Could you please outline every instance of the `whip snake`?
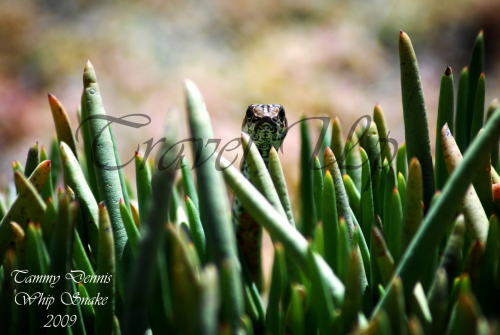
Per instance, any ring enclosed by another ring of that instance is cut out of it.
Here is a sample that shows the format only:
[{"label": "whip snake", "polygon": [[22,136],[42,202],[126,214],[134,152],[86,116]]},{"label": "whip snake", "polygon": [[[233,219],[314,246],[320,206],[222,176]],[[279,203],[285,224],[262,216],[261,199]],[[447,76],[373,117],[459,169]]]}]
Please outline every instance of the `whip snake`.
[{"label": "whip snake", "polygon": [[[257,147],[267,167],[269,162],[269,153],[272,145],[277,151],[282,144],[287,133],[287,128],[288,124],[283,106],[276,104],[267,105],[259,104],[252,104],[247,108],[242,125],[242,131],[248,134]],[[261,250],[262,228],[250,215],[235,197],[232,208],[233,216],[233,222],[236,226],[237,240],[242,252],[243,258],[249,270],[253,280],[259,290],[262,288],[262,277]],[[250,180],[250,174],[245,159],[242,166],[242,172],[246,178]]]}]

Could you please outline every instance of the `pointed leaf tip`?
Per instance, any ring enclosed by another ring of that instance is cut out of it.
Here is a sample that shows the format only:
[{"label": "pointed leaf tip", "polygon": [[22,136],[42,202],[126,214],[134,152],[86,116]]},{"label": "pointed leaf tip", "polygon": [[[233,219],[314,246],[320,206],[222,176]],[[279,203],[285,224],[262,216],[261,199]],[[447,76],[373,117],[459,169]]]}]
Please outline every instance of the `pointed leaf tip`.
[{"label": "pointed leaf tip", "polygon": [[442,130],[442,132],[448,133],[449,131],[449,127],[447,122],[443,125]]},{"label": "pointed leaf tip", "polygon": [[51,107],[54,106],[59,106],[60,104],[60,103],[56,97],[56,96],[52,94],[48,94],[48,100]]},{"label": "pointed leaf tip", "polygon": [[90,61],[88,60],[84,68],[83,81],[84,79],[84,87],[88,87],[90,84],[95,83],[96,83],[96,77],[94,68]]},{"label": "pointed leaf tip", "polygon": [[23,229],[17,222],[12,221],[11,220],[10,225],[17,239],[18,238],[23,238],[25,237],[25,233]]},{"label": "pointed leaf tip", "polygon": [[400,31],[400,37],[399,39],[400,43],[408,43],[412,44],[411,43],[410,39],[407,33],[401,30]]},{"label": "pointed leaf tip", "polygon": [[191,91],[196,90],[194,91],[199,91],[198,87],[197,86],[191,79],[187,78],[185,78],[184,81],[184,87],[185,91]]},{"label": "pointed leaf tip", "polygon": [[445,75],[447,76],[450,76],[452,73],[452,68],[449,66],[448,65],[445,71]]}]

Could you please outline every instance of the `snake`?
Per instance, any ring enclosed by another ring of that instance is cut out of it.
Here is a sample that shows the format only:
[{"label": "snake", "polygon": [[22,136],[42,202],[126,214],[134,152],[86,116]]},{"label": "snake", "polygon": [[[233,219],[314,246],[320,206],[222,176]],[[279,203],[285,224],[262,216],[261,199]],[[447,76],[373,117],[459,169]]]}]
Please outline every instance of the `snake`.
[{"label": "snake", "polygon": [[[279,104],[250,104],[247,109],[242,124],[242,131],[248,134],[258,149],[267,168],[269,163],[269,155],[272,145],[277,150],[280,148],[287,134],[288,124],[284,107]],[[235,226],[237,242],[241,250],[242,258],[249,270],[251,276],[258,289],[262,290],[263,281],[262,274],[261,246],[262,236],[262,227],[248,212],[242,205],[236,196],[233,201],[232,213],[233,223]],[[249,170],[245,159],[243,159],[241,170],[244,176],[251,181]]]}]

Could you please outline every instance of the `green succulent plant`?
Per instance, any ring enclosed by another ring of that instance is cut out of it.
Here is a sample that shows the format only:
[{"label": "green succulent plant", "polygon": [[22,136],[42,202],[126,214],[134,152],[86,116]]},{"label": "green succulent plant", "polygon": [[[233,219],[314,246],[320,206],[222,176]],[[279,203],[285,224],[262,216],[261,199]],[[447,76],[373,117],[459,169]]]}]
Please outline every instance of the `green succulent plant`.
[{"label": "green succulent plant", "polygon": [[[442,77],[436,131],[436,151],[433,164],[427,114],[416,56],[408,35],[401,31],[399,40],[405,143],[392,152],[387,123],[381,106],[376,104],[370,123],[362,124],[345,140],[339,118],[334,119],[319,152],[313,152],[308,123],[300,123],[301,155],[300,219],[295,217],[277,150],[271,148],[268,171],[257,148],[250,145],[247,133],[241,138],[252,167],[252,183],[231,163],[204,145],[213,135],[210,118],[199,89],[189,80],[185,82],[186,109],[192,138],[204,140],[193,143],[196,168],[192,170],[187,158],[173,150],[177,142],[178,112],[169,112],[162,145],[153,164],[138,152],[135,156],[137,194],[131,191],[121,169],[112,130],[108,123],[94,69],[88,61],[83,74],[84,88],[79,111],[82,148],[63,107],[53,94],[48,97],[57,135],[50,146],[50,155],[36,143],[29,149],[26,164],[13,162],[15,191],[0,197],[0,256],[3,261],[0,276],[0,334],[54,333],[75,334],[405,334],[491,334],[498,331],[500,308],[500,289],[498,199],[492,191],[500,181],[498,174],[498,144],[500,136],[500,108],[495,100],[489,107],[485,123],[484,37],[481,31],[476,41],[469,66],[462,71],[455,98],[452,68],[447,67]],[[226,189],[230,189],[252,216],[270,233],[276,250],[266,306],[237,248]],[[55,187],[62,174],[64,189]]]}]

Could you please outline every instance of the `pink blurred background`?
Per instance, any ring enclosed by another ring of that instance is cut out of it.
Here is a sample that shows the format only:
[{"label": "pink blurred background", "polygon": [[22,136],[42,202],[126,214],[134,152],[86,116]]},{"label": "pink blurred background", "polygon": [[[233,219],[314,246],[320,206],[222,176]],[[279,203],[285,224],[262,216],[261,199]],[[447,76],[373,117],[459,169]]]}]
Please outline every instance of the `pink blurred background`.
[{"label": "pink blurred background", "polygon": [[[426,100],[433,144],[440,78],[447,65],[452,66],[456,86],[462,68],[468,64],[471,50],[477,33],[484,28],[486,44],[486,61],[487,103],[499,95],[500,55],[500,2],[491,0],[473,1],[388,0],[364,1],[299,0],[266,1],[262,0],[166,1],[153,0],[108,2],[72,0],[53,1],[2,0],[0,6],[0,190],[12,179],[11,161],[17,159],[24,165],[29,146],[37,140],[47,148],[55,131],[46,95],[51,92],[61,101],[70,115],[75,130],[77,125],[76,110],[82,89],[82,71],[86,60],[90,59],[96,70],[107,114],[118,117],[134,113],[145,113],[153,119],[151,125],[135,130],[115,125],[114,130],[122,161],[128,160],[136,148],[152,137],[161,139],[165,113],[172,108],[182,112],[181,132],[187,137],[187,128],[184,117],[183,78],[190,78],[200,87],[211,115],[215,134],[224,143],[238,136],[246,106],[251,103],[279,103],[285,106],[289,123],[294,123],[303,114],[310,116],[338,116],[346,134],[354,121],[364,114],[371,114],[376,101],[380,103],[386,114],[392,137],[400,143],[404,142],[397,42],[400,28],[408,33],[412,40],[419,62]],[[292,199],[298,186],[299,131],[297,126],[286,138],[282,159]],[[125,174],[134,177],[134,168],[132,164],[125,169]],[[309,124],[316,133],[321,123],[315,121]]]}]

